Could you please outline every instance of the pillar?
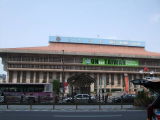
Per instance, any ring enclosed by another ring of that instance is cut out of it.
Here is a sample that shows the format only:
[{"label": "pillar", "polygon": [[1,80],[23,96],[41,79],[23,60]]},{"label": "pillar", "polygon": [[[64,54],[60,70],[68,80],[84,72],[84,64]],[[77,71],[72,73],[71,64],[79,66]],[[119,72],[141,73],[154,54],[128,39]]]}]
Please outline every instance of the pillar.
[{"label": "pillar", "polygon": [[17,71],[14,71],[13,74],[13,78],[12,83],[17,83]]},{"label": "pillar", "polygon": [[129,91],[129,81],[128,74],[124,74],[124,76],[125,88],[124,90],[127,94]]}]

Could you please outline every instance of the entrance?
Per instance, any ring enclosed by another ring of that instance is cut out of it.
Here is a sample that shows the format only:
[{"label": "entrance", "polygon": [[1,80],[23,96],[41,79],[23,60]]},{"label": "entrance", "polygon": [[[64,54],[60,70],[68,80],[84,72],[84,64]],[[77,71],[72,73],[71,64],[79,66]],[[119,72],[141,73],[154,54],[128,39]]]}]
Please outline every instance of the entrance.
[{"label": "entrance", "polygon": [[76,74],[70,77],[70,79],[69,77],[67,81],[71,87],[71,93],[72,95],[79,94],[90,94],[90,85],[95,82],[95,79],[93,78],[88,74],[84,73],[79,73],[81,74]]}]

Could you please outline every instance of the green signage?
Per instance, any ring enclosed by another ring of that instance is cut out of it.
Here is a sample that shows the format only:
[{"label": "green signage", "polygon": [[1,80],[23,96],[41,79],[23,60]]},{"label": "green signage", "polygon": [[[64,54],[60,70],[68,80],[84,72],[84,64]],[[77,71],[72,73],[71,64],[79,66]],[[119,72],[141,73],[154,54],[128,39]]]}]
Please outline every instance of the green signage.
[{"label": "green signage", "polygon": [[139,66],[139,61],[137,60],[127,60],[119,59],[115,59],[105,58],[107,59],[103,58],[83,58],[83,60],[82,64],[92,65],[96,65],[109,66]]}]

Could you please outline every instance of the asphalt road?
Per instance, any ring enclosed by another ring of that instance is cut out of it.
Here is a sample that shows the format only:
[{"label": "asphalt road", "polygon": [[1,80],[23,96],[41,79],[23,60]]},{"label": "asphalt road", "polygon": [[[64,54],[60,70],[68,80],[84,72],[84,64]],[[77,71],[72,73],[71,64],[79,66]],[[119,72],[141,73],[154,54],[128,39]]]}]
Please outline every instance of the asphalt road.
[{"label": "asphalt road", "polygon": [[43,111],[1,111],[0,114],[0,120],[99,120],[97,119],[104,120],[146,120],[146,112],[144,111],[119,111],[101,112],[70,112],[64,111],[66,112],[61,112]]}]

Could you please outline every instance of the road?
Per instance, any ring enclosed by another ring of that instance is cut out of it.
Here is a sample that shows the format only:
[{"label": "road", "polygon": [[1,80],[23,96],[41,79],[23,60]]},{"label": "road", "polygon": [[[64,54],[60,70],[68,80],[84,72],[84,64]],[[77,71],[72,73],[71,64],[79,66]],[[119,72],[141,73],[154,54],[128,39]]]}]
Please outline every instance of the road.
[{"label": "road", "polygon": [[100,119],[101,120],[146,120],[146,112],[144,111],[119,111],[101,112],[96,111],[94,112],[79,112],[81,111],[73,112],[74,111],[70,112],[64,111],[64,112],[46,111],[0,111],[0,120],[96,120]]}]

